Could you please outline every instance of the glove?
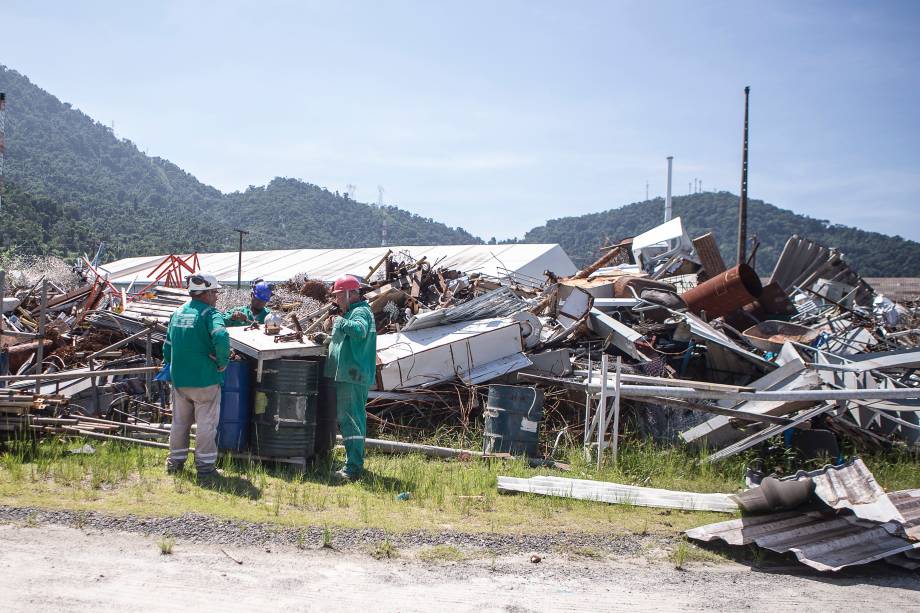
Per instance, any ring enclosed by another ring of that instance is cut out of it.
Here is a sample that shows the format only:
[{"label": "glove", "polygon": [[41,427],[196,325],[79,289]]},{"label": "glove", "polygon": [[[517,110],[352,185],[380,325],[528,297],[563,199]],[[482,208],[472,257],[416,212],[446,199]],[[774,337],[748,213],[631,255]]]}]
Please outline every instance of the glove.
[{"label": "glove", "polygon": [[171,382],[171,364],[166,362],[154,378],[154,380],[163,382],[167,383]]}]

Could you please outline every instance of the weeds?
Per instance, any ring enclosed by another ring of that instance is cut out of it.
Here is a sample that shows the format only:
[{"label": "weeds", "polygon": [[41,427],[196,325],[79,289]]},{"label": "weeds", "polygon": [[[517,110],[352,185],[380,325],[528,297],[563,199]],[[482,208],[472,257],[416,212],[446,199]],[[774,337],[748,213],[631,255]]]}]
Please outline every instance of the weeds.
[{"label": "weeds", "polygon": [[173,547],[175,543],[174,539],[167,535],[162,538],[158,541],[158,545],[161,555],[171,555],[173,552]]},{"label": "weeds", "polygon": [[438,563],[457,562],[465,560],[468,556],[460,549],[454,546],[448,545],[439,545],[420,550],[416,555],[418,559],[432,563]]},{"label": "weeds", "polygon": [[672,552],[671,557],[675,569],[680,570],[685,570],[684,565],[687,560],[689,549],[688,543],[682,539],[678,544],[677,548]]},{"label": "weeds", "polygon": [[322,548],[327,549],[334,549],[332,542],[332,533],[330,528],[328,524],[324,525],[323,533]]},{"label": "weeds", "polygon": [[[320,462],[301,474],[247,460],[219,459],[228,479],[215,490],[198,485],[186,475],[167,477],[163,468],[166,454],[163,450],[94,441],[94,454],[69,454],[69,449],[81,446],[83,441],[40,440],[13,440],[0,447],[0,498],[8,505],[24,507],[75,508],[104,513],[150,515],[195,513],[242,521],[324,526],[324,546],[331,546],[331,531],[338,527],[382,529],[388,531],[458,529],[471,532],[515,533],[553,531],[564,525],[567,530],[600,533],[673,534],[687,528],[727,518],[722,514],[699,512],[667,513],[627,504],[610,505],[587,501],[529,495],[497,495],[495,487],[498,475],[526,477],[543,474],[699,492],[735,492],[743,485],[744,467],[754,456],[744,455],[715,464],[704,463],[706,453],[634,440],[621,446],[618,463],[599,470],[585,460],[580,447],[559,451],[568,458],[572,471],[534,470],[521,460],[464,461],[427,459],[419,455],[398,456],[370,453],[366,459],[367,479],[341,487],[329,486],[329,463]],[[862,457],[884,487],[890,490],[920,488],[920,473],[916,459],[908,454],[889,453]],[[441,431],[439,443],[470,447],[472,441],[448,440],[451,434]],[[400,492],[413,492],[410,500],[396,500]]]},{"label": "weeds", "polygon": [[377,544],[371,552],[371,556],[377,560],[398,558],[399,554],[398,551],[394,545],[387,539]]},{"label": "weeds", "polygon": [[306,536],[305,531],[301,529],[297,531],[296,536],[296,547],[301,550],[306,549]]}]

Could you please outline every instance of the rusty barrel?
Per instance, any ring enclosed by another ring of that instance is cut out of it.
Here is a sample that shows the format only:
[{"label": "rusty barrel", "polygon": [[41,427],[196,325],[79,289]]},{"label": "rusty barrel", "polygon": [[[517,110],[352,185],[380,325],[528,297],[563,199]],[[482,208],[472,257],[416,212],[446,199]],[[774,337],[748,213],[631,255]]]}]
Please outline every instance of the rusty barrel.
[{"label": "rusty barrel", "polygon": [[704,311],[708,319],[720,317],[741,308],[757,299],[762,294],[762,286],[759,278],[752,268],[744,264],[740,264],[680,295],[687,305],[689,311],[695,314],[699,314]]}]

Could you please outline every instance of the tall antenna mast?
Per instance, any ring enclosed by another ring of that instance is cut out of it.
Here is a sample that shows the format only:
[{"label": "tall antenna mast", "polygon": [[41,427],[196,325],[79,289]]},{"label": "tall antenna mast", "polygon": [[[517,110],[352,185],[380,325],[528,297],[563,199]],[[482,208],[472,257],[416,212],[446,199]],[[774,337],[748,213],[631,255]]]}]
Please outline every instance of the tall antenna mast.
[{"label": "tall antenna mast", "polygon": [[5,93],[0,92],[0,208],[2,208],[2,194],[4,187],[4,169],[5,147],[5,117],[6,97]]},{"label": "tall antenna mast", "polygon": [[746,225],[747,211],[748,167],[748,153],[749,135],[748,131],[749,119],[749,97],[750,87],[746,86],[744,90],[745,102],[743,136],[742,163],[742,170],[739,209],[739,222],[737,256],[737,264],[743,264],[746,260],[746,239],[747,229]]},{"label": "tall antenna mast", "polygon": [[670,221],[672,214],[672,200],[671,196],[672,192],[672,170],[673,156],[668,156],[667,159],[668,166],[667,175],[667,186],[664,221],[665,222]]},{"label": "tall antenna mast", "polygon": [[645,192],[646,197],[646,201],[650,200],[649,199],[649,183],[650,182],[646,181]]},{"label": "tall antenna mast", "polygon": [[346,197],[352,200],[354,200],[357,187],[353,184],[346,184]]}]

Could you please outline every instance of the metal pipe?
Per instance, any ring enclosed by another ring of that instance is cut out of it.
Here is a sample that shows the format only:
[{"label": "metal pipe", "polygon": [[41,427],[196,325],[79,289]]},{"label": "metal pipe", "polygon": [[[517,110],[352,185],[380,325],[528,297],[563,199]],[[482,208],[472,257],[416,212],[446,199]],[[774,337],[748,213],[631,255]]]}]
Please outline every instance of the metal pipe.
[{"label": "metal pipe", "polygon": [[[93,371],[45,373],[41,378],[45,381],[50,381],[73,380],[94,377],[103,376],[143,374],[160,370],[156,365],[151,367],[140,367]],[[8,375],[6,376],[0,376],[0,381],[6,381],[10,382],[21,381],[31,381],[37,378],[33,375]]]},{"label": "metal pipe", "polygon": [[605,352],[602,356],[600,395],[597,417],[598,415],[597,426],[598,430],[597,439],[598,443],[597,454],[597,470],[600,470],[603,456],[604,436],[606,428],[606,407],[608,379],[609,357]]},{"label": "metal pipe", "polygon": [[243,242],[243,238],[244,234],[248,234],[250,232],[240,229],[233,230],[239,233],[239,239],[238,262],[238,269],[237,290],[241,289],[241,274],[242,262]]},{"label": "metal pipe", "polygon": [[[878,389],[851,389],[775,391],[741,392],[726,392],[710,390],[700,390],[687,387],[678,387],[631,385],[622,385],[621,396],[627,398],[642,398],[659,396],[697,400],[771,401],[776,402],[855,400],[897,400],[920,399],[920,388]],[[596,391],[601,389],[601,384],[584,384],[589,390]],[[920,411],[920,407],[899,407],[897,411]]]},{"label": "metal pipe", "polygon": [[762,294],[762,286],[759,278],[754,270],[745,264],[740,264],[708,280],[694,288],[684,292],[681,296],[690,312],[699,315],[704,311],[709,319],[715,318],[726,315],[751,303]]},{"label": "metal pipe", "polygon": [[[44,348],[45,334],[45,325],[47,306],[47,280],[43,278],[40,299],[40,307],[38,327],[38,337],[39,341],[36,351],[36,374],[40,376],[43,371]],[[35,382],[35,393],[39,395],[41,388],[41,378],[36,375]]]},{"label": "metal pipe", "polygon": [[673,156],[667,156],[667,186],[664,218],[664,222],[668,222],[672,217],[672,172]]},{"label": "metal pipe", "polygon": [[2,343],[3,331],[5,316],[5,310],[3,306],[5,299],[5,294],[6,272],[1,270],[0,271],[0,375],[5,375],[6,373],[8,362],[2,355],[6,351]]},{"label": "metal pipe", "polygon": [[621,378],[622,360],[621,356],[617,356],[616,360],[615,381],[614,395],[612,443],[612,452],[614,464],[617,462],[618,446],[618,437],[620,410],[621,388]]}]

